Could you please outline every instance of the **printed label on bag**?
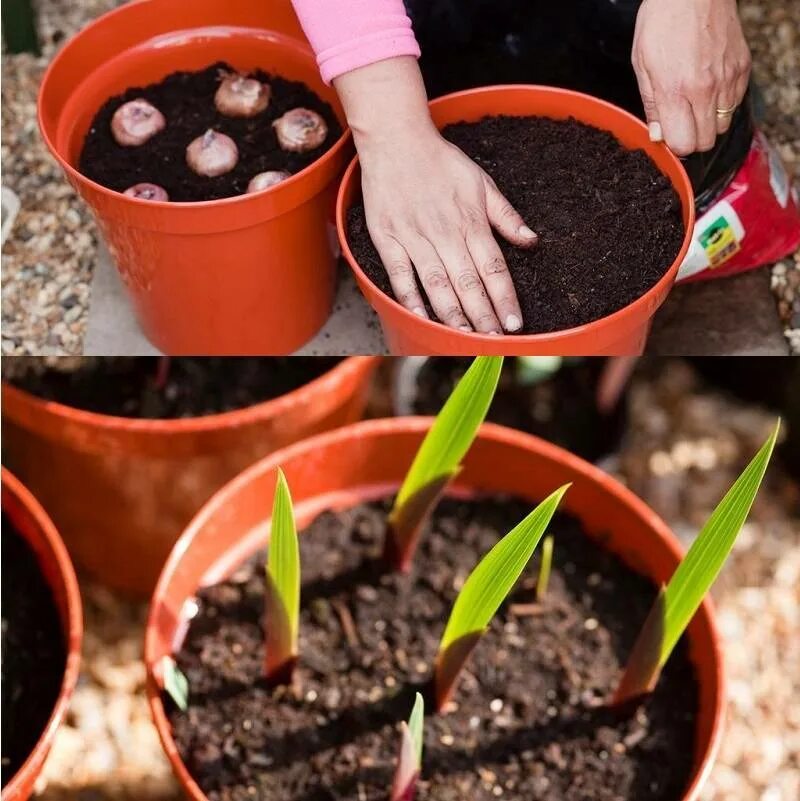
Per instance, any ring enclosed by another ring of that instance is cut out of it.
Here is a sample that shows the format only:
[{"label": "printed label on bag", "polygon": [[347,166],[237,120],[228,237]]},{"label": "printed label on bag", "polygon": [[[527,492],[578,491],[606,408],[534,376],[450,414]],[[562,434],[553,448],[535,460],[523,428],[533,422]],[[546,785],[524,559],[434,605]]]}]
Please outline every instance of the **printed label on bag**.
[{"label": "printed label on bag", "polygon": [[738,215],[729,202],[722,200],[715,204],[696,222],[692,241],[687,255],[679,270],[678,279],[685,278],[707,269],[714,269],[719,267],[741,250],[741,244],[746,232]]}]

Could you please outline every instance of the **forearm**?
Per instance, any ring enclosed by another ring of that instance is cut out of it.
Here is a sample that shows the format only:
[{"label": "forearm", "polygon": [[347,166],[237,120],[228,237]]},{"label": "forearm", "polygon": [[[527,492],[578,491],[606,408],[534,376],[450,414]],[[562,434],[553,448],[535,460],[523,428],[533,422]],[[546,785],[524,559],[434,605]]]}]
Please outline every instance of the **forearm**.
[{"label": "forearm", "polygon": [[419,49],[403,4],[402,0],[292,0],[295,10],[316,55],[323,79],[328,83],[342,74],[383,60],[400,56],[419,57]]}]

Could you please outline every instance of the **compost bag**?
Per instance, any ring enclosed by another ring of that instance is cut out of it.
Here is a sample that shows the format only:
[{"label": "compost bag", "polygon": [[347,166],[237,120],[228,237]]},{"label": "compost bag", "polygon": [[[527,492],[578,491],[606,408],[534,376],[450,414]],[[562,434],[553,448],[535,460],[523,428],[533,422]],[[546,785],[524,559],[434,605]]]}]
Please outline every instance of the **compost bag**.
[{"label": "compost bag", "polygon": [[[635,23],[641,0],[405,0],[422,52],[420,63],[430,98],[473,87],[507,83],[543,84],[572,89],[606,99],[644,119],[644,110],[630,59]],[[679,272],[679,280],[699,280],[729,275],[776,261],[800,246],[800,199],[773,146],[756,127],[750,93],[734,115],[729,131],[718,139],[713,151],[695,154],[683,160],[694,189],[697,218],[691,248]]]}]

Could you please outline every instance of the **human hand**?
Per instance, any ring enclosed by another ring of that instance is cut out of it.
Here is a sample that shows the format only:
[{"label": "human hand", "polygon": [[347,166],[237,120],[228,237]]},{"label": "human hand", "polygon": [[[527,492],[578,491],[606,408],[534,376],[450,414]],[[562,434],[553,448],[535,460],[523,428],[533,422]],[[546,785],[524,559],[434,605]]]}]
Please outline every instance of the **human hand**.
[{"label": "human hand", "polygon": [[751,68],[751,58],[738,15],[736,0],[644,0],[638,14],[632,53],[632,62],[638,81],[652,140],[664,140],[673,152],[680,156],[713,149],[717,135],[728,131],[734,111],[745,97]]},{"label": "human hand", "polygon": [[[450,327],[487,333],[516,332],[522,328],[522,315],[510,275],[491,227],[515,245],[531,248],[539,240],[497,188],[491,178],[459,149],[442,138],[430,120],[420,81],[416,86],[417,64],[410,59],[392,59],[405,62],[404,66],[382,62],[363,69],[377,75],[389,68],[376,83],[389,82],[380,91],[377,85],[354,87],[348,79],[363,70],[355,71],[336,81],[354,134],[362,169],[362,185],[368,230],[389,275],[394,295],[405,308],[423,317],[428,317],[419,287],[423,288],[438,319]],[[368,97],[391,99],[391,110],[380,108],[380,102],[367,102]],[[414,87],[414,97],[403,99],[403,88]]]}]

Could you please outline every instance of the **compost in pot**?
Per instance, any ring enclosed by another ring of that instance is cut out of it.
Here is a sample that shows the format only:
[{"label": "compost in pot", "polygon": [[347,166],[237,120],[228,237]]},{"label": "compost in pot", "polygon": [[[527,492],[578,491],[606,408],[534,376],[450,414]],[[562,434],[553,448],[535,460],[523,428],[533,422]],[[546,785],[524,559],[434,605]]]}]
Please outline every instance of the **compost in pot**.
[{"label": "compost in pot", "polygon": [[[143,183],[160,187],[171,201],[208,201],[245,194],[252,179],[262,173],[284,171],[294,174],[309,166],[333,146],[343,130],[330,106],[304,84],[260,71],[239,76],[227,63],[219,62],[197,72],[175,72],[158,83],[142,88],[136,87],[108,100],[94,117],[80,155],[79,169],[87,178],[121,193]],[[305,110],[301,121],[314,123],[313,135],[308,135],[309,124],[285,134],[287,123],[298,117],[298,110]],[[125,136],[125,122],[131,131]]]},{"label": "compost in pot", "polygon": [[[677,258],[685,235],[679,198],[671,184],[642,150],[627,151],[611,134],[576,121],[533,117],[495,116],[473,123],[463,122],[447,126],[442,133],[481,166],[539,236],[538,248],[518,249],[498,238],[517,292],[523,315],[523,334],[537,334],[572,328],[602,318],[632,303],[658,282]],[[389,296],[392,292],[388,277],[369,235],[362,204],[348,212],[348,241],[357,261],[373,283]]]},{"label": "compost in pot", "polygon": [[[264,682],[264,558],[260,554],[220,584],[199,591],[199,610],[176,657],[191,686],[188,712],[183,713],[164,695],[182,760],[211,801],[251,797],[289,801],[347,800],[386,801],[396,758],[396,723],[408,714],[416,690],[430,698],[431,669],[445,620],[461,583],[480,557],[530,510],[530,502],[496,496],[468,501],[445,498],[436,510],[409,575],[382,569],[381,553],[390,503],[378,502],[320,515],[299,538],[303,573],[299,661],[293,685],[269,689]],[[578,520],[559,514],[548,529],[554,536],[553,567],[546,595],[535,603],[536,571],[529,569],[478,645],[446,713],[426,719],[424,774],[417,791],[418,801],[495,800],[495,787],[503,788],[503,798],[569,801],[615,797],[671,801],[680,798],[691,775],[697,694],[693,669],[682,646],[673,654],[653,692],[634,715],[621,714],[604,705],[655,596],[655,587],[585,535]]]},{"label": "compost in pot", "polygon": [[40,738],[52,714],[62,686],[66,664],[66,648],[60,619],[51,590],[42,573],[35,554],[16,530],[8,516],[3,513],[2,525],[2,786],[6,785],[26,761]]},{"label": "compost in pot", "polygon": [[328,372],[341,360],[333,357],[260,358],[252,357],[217,358],[118,357],[114,358],[86,358],[73,370],[55,369],[40,361],[26,364],[24,369],[4,377],[14,385],[46,400],[53,400],[75,408],[111,415],[135,418],[171,419],[203,416],[244,408],[285,394]]}]

